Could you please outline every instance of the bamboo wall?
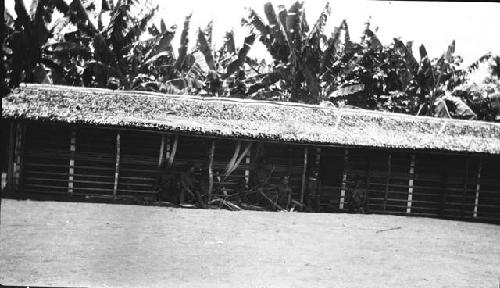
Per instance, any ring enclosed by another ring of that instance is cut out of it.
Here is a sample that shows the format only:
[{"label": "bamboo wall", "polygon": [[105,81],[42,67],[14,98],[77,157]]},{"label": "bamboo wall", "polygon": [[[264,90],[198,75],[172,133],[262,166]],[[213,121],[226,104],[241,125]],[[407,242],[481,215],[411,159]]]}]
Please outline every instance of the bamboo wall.
[{"label": "bamboo wall", "polygon": [[[223,189],[230,194],[252,188],[256,183],[255,166],[258,158],[264,159],[272,171],[269,184],[280,184],[284,176],[289,176],[294,199],[300,201],[307,200],[308,190],[307,178],[316,170],[319,174],[319,212],[348,212],[354,183],[357,178],[366,194],[365,212],[372,213],[425,216],[500,223],[500,173],[497,167],[500,162],[500,156],[472,154],[457,154],[432,152],[332,147],[319,147],[278,143],[263,143],[130,130],[104,129],[23,122],[10,122],[8,148],[8,197],[44,199],[116,201],[122,199],[129,199],[154,201],[158,200],[157,182],[160,164],[173,160],[173,167],[183,167],[190,163],[206,169],[210,165],[213,178],[213,192],[219,192]],[[240,161],[236,169],[227,177],[223,176],[231,159]]]}]

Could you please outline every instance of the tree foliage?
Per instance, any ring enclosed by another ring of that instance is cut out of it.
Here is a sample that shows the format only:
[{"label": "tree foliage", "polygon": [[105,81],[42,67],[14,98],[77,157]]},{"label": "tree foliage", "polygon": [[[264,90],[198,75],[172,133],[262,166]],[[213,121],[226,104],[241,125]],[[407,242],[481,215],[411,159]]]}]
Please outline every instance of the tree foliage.
[{"label": "tree foliage", "polygon": [[[157,17],[158,7],[147,0],[102,0],[101,11],[96,11],[93,0],[71,0],[69,4],[62,0],[34,0],[28,10],[22,0],[15,0],[16,19],[3,12],[5,20],[0,30],[3,64],[0,70],[2,95],[8,93],[8,87],[17,87],[21,82],[48,83],[83,86],[156,91],[171,94],[202,94],[272,100],[293,101],[317,104],[328,101],[339,107],[357,106],[363,108],[422,115],[488,120],[500,120],[499,99],[500,56],[487,54],[469,67],[463,67],[461,57],[455,54],[454,40],[442,55],[431,60],[424,45],[419,47],[419,61],[413,54],[413,43],[395,39],[388,45],[382,44],[368,20],[359,42],[351,39],[347,22],[343,20],[329,36],[323,31],[331,13],[330,3],[326,4],[319,17],[311,27],[308,23],[302,2],[295,2],[289,7],[265,3],[263,17],[252,8],[240,23],[250,30],[243,43],[235,43],[234,31],[228,31],[221,46],[216,50],[213,42],[213,21],[204,28],[199,27],[195,35],[190,35],[191,15],[186,16],[182,27],[179,43],[172,43],[177,29],[176,25],[168,27],[162,18],[158,27],[152,23]],[[480,94],[470,90],[469,77],[481,66],[488,65],[489,75],[483,83],[495,87]],[[261,41],[274,61],[270,63],[249,58],[249,52],[255,41]],[[54,11],[61,13],[62,17],[53,20]],[[190,39],[194,45],[194,49],[189,50]]]}]

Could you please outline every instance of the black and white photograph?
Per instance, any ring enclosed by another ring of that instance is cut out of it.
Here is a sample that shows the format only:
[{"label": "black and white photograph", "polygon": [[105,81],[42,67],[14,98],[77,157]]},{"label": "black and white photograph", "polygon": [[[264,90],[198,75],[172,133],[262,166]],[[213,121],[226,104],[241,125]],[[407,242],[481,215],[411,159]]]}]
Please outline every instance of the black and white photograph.
[{"label": "black and white photograph", "polygon": [[1,102],[0,287],[127,287],[360,288],[500,288],[500,2],[332,0],[179,0],[4,0],[0,2],[0,88]]}]

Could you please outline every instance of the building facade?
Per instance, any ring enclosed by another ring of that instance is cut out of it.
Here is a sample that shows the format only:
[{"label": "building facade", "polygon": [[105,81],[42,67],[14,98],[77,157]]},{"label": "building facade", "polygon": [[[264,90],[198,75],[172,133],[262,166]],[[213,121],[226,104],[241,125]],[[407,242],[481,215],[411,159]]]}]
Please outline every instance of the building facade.
[{"label": "building facade", "polygon": [[[4,157],[8,174],[8,185],[3,197],[81,201],[105,201],[114,202],[139,200],[149,202],[161,200],[160,181],[166,166],[181,173],[190,167],[199,167],[202,196],[222,194],[228,199],[233,195],[241,195],[241,191],[254,192],[264,184],[279,188],[285,178],[294,200],[306,204],[308,211],[323,212],[346,212],[359,207],[355,195],[361,192],[363,212],[372,213],[424,216],[500,223],[500,170],[496,169],[500,161],[500,125],[493,123],[420,117],[369,111],[249,100],[175,96],[141,92],[129,92],[54,86],[30,85],[17,90],[2,100],[2,135],[6,135]],[[253,201],[238,196],[238,201]]]}]

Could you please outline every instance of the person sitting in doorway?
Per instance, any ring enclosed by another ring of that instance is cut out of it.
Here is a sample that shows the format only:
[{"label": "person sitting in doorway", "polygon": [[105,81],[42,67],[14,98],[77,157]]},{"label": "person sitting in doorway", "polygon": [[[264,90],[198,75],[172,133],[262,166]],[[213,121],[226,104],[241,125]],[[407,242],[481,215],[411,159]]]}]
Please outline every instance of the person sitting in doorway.
[{"label": "person sitting in doorway", "polygon": [[351,192],[350,199],[349,212],[354,213],[365,213],[366,196],[366,192],[364,188],[362,186],[362,180],[359,178],[355,178],[354,182],[354,186]]}]

